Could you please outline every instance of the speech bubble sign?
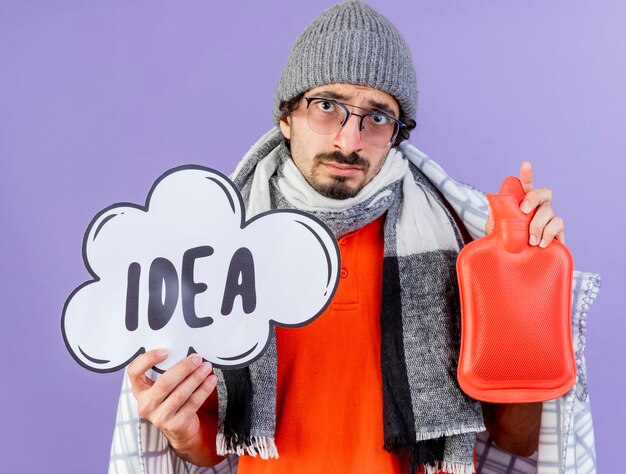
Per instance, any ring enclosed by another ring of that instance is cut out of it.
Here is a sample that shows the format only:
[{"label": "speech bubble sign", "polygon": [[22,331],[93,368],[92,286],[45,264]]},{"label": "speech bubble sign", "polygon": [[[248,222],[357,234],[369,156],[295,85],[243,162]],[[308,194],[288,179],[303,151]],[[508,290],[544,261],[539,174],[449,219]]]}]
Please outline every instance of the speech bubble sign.
[{"label": "speech bubble sign", "polygon": [[61,324],[64,341],[73,358],[83,367],[96,372],[110,372],[121,369],[142,352],[156,348],[167,348],[170,356],[155,369],[164,371],[194,351],[221,369],[241,368],[261,357],[270,341],[273,326],[296,327],[308,324],[323,312],[330,303],[339,281],[340,253],[332,232],[318,219],[297,210],[270,210],[246,220],[243,200],[237,188],[225,175],[206,167],[186,165],[169,170],[155,181],[143,206],[130,203],[117,203],[98,213],[87,228],[83,241],[83,260],[93,279],[82,284],[71,293],[64,305]]}]

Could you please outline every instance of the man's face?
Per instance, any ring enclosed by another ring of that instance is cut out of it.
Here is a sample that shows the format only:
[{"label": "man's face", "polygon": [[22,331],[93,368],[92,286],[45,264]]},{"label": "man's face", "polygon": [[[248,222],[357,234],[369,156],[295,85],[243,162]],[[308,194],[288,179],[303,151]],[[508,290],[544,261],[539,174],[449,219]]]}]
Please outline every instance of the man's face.
[{"label": "man's face", "polygon": [[[381,169],[390,148],[376,148],[363,144],[359,133],[359,116],[351,116],[342,128],[337,133],[330,135],[321,134],[312,130],[307,123],[307,103],[303,98],[296,111],[288,118],[281,120],[280,127],[283,134],[290,141],[291,155],[295,164],[312,187],[322,195],[336,199],[344,199],[355,196]],[[333,99],[362,108],[383,112],[394,117],[399,118],[399,106],[394,97],[387,93],[370,87],[347,84],[331,84],[317,87],[308,91],[304,96]],[[365,113],[362,109],[348,108],[358,114]]]}]

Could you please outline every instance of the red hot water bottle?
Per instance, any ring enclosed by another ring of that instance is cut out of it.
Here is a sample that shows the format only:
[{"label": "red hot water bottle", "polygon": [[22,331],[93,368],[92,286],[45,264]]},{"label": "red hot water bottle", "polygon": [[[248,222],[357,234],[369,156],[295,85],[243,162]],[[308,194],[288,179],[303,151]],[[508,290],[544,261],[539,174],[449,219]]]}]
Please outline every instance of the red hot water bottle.
[{"label": "red hot water bottle", "polygon": [[463,391],[475,399],[497,403],[522,403],[543,401],[556,398],[566,393],[575,383],[576,371],[571,332],[571,308],[573,261],[570,253],[560,241],[555,240],[546,248],[529,245],[529,225],[534,213],[527,215],[521,212],[519,207],[525,195],[520,180],[509,176],[503,183],[499,194],[487,194],[494,219],[494,232],[465,246],[459,254],[457,264],[462,316],[462,337],[457,379]]}]

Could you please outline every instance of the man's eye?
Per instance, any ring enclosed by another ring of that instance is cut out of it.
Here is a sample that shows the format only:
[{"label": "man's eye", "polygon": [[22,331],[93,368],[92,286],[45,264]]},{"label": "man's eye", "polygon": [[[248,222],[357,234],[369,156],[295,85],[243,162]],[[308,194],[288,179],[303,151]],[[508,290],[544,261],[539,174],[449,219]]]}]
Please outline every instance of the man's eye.
[{"label": "man's eye", "polygon": [[370,117],[373,124],[378,125],[385,125],[389,123],[390,119],[390,118],[385,115],[381,114],[371,114]]},{"label": "man's eye", "polygon": [[325,112],[330,112],[334,110],[336,105],[332,102],[328,101],[320,101],[315,105],[321,110]]}]

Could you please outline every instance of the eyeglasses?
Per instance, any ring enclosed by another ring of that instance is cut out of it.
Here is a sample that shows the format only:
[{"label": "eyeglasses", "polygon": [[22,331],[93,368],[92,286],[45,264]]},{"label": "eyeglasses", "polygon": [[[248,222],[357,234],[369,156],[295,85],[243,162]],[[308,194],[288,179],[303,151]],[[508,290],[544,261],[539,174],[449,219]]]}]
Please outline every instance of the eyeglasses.
[{"label": "eyeglasses", "polygon": [[[343,103],[336,100],[316,97],[304,97],[307,103],[307,123],[312,130],[323,135],[329,135],[337,133],[347,122],[351,115],[359,117],[359,129],[362,142],[366,145],[376,148],[387,148],[392,145],[400,129],[406,127],[404,123],[397,119],[384,113],[367,109],[361,107]],[[366,112],[360,115],[350,111],[348,107],[362,110]]]}]

